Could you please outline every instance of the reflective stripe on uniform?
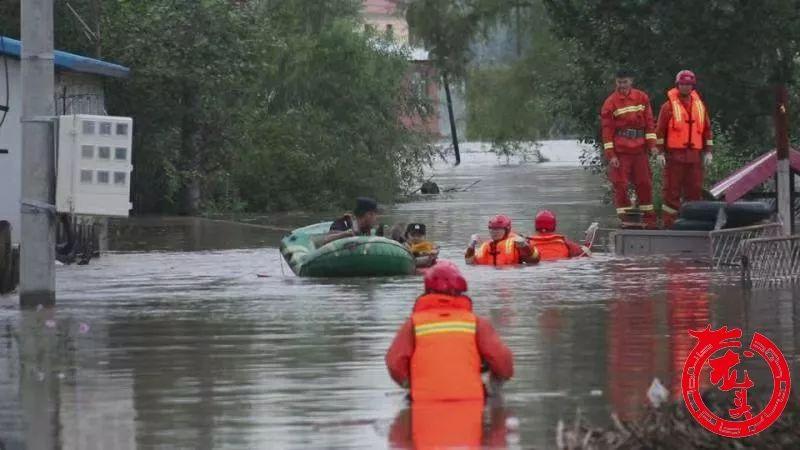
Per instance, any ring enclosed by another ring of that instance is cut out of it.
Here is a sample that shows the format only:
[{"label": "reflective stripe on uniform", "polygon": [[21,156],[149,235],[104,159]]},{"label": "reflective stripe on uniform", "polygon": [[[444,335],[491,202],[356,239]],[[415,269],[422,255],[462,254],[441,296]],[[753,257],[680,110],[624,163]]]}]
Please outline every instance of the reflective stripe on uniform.
[{"label": "reflective stripe on uniform", "polygon": [[617,117],[624,114],[643,111],[645,110],[645,105],[634,105],[632,106],[631,106],[620,108],[616,110],[612,113],[614,117]]},{"label": "reflective stripe on uniform", "polygon": [[639,208],[640,210],[645,212],[654,211],[654,207],[652,204],[649,204],[645,205],[640,205]]},{"label": "reflective stripe on uniform", "polygon": [[616,209],[617,214],[624,214],[628,212],[631,208],[629,207],[622,207]]},{"label": "reflective stripe on uniform", "polygon": [[646,139],[649,140],[655,140],[657,139],[657,135],[654,133],[646,133],[645,136]]},{"label": "reflective stripe on uniform", "polygon": [[658,139],[657,139],[656,143],[659,145],[663,145],[664,143],[664,139],[662,138]]},{"label": "reflective stripe on uniform", "polygon": [[476,322],[456,321],[450,321],[448,322],[439,322],[415,326],[415,336],[422,336],[441,333],[460,333],[475,334],[476,330]]},{"label": "reflective stripe on uniform", "polygon": [[711,139],[707,140],[706,141],[706,146],[713,146],[714,144],[713,140]]},{"label": "reflective stripe on uniform", "polygon": [[612,142],[607,142],[603,144],[604,149],[608,150],[609,149],[613,149],[614,147],[614,143]]},{"label": "reflective stripe on uniform", "polygon": [[663,204],[662,207],[662,212],[669,214],[674,215],[678,214],[678,211],[672,208],[665,204]]}]

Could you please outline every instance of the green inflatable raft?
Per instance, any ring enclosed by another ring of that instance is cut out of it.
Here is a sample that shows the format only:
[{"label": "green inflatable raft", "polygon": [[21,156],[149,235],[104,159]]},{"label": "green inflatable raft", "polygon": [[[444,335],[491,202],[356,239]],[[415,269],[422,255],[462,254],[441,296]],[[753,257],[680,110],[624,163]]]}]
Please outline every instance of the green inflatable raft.
[{"label": "green inflatable raft", "polygon": [[294,273],[302,277],[356,277],[379,276],[410,275],[415,273],[415,262],[411,253],[402,245],[395,241],[383,237],[373,236],[363,236],[340,239],[317,248],[315,245],[328,231],[332,222],[324,222],[297,229],[281,240],[280,251]]}]

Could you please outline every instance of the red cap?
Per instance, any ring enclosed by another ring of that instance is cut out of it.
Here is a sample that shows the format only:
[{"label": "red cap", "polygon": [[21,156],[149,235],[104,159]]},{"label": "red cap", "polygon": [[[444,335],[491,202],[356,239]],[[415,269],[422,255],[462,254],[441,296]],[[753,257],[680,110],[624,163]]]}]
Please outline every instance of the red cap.
[{"label": "red cap", "polygon": [[535,230],[543,232],[554,232],[556,228],[557,221],[556,220],[556,215],[552,212],[548,210],[543,210],[538,212],[535,218]]},{"label": "red cap", "polygon": [[439,260],[436,264],[426,271],[424,278],[424,283],[426,291],[432,291],[458,295],[467,291],[468,287],[466,281],[455,264],[446,260]]},{"label": "red cap", "polygon": [[682,70],[676,74],[675,85],[682,84],[687,84],[696,85],[696,76],[692,71],[688,70]]},{"label": "red cap", "polygon": [[488,224],[488,228],[493,229],[510,229],[512,223],[510,217],[503,215],[497,215],[490,220]]}]

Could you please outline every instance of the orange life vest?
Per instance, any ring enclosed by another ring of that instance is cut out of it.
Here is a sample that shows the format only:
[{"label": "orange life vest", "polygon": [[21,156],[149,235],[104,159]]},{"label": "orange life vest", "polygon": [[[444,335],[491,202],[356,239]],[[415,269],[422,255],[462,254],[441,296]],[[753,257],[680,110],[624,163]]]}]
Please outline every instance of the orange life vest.
[{"label": "orange life vest", "polygon": [[680,94],[677,88],[672,88],[667,95],[672,107],[672,116],[666,133],[667,137],[666,147],[669,149],[692,149],[698,151],[703,150],[703,135],[706,127],[710,125],[706,123],[706,108],[696,91],[692,91],[690,95],[692,101],[688,112],[680,98]]},{"label": "orange life vest", "polygon": [[538,250],[539,256],[541,261],[548,260],[555,260],[569,258],[569,249],[563,235],[555,234],[537,234],[537,235],[530,237],[530,245]]},{"label": "orange life vest", "polygon": [[475,253],[474,260],[474,264],[499,266],[508,265],[515,265],[520,264],[520,254],[514,243],[514,239],[517,235],[512,232],[503,240],[495,242],[484,242]]},{"label": "orange life vest", "polygon": [[411,317],[414,328],[415,346],[411,360],[410,383],[412,401],[449,400],[482,400],[485,396],[480,372],[481,368],[481,359],[476,340],[477,317],[472,313],[472,301],[467,297],[434,293],[424,295],[417,300]]}]

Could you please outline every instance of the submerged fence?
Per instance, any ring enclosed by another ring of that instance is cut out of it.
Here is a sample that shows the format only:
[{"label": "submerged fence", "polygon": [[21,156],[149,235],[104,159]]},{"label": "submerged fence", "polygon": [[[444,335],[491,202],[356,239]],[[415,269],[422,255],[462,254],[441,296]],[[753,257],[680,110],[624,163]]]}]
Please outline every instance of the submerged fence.
[{"label": "submerged fence", "polygon": [[745,227],[710,231],[710,241],[712,256],[712,261],[715,268],[730,267],[738,267],[742,265],[741,252],[742,243],[751,239],[780,236],[782,232],[782,226],[777,223],[769,223],[771,224],[757,225]]},{"label": "submerged fence", "polygon": [[750,239],[743,242],[741,246],[742,276],[745,283],[755,287],[762,287],[775,284],[794,283],[800,281],[800,236],[791,236],[789,237],[775,237]]}]

